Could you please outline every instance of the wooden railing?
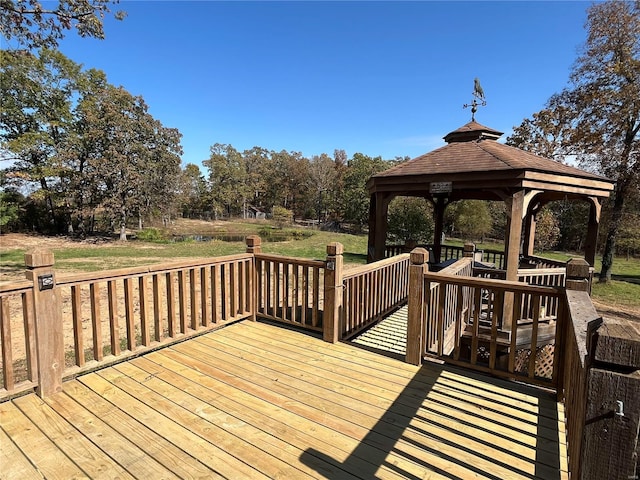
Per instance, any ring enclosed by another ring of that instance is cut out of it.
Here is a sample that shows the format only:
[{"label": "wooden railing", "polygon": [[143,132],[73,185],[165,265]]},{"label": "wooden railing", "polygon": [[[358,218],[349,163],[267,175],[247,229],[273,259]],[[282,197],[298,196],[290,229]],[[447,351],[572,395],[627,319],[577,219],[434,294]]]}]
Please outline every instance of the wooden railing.
[{"label": "wooden railing", "polygon": [[568,443],[568,461],[570,470],[576,478],[580,478],[581,462],[581,453],[583,441],[587,404],[588,372],[590,363],[588,342],[595,328],[601,319],[595,314],[591,320],[585,321],[584,313],[576,310],[585,307],[584,300],[580,301],[578,292],[567,292],[569,309],[565,343],[564,366],[565,371],[563,386]]},{"label": "wooden railing", "polygon": [[538,256],[526,256],[525,259],[529,261],[534,268],[539,269],[562,268],[566,268],[566,262],[556,260]]},{"label": "wooden railing", "polygon": [[[40,267],[34,266],[35,282],[23,282],[0,288],[0,305],[2,329],[2,388],[0,398],[16,394],[36,386],[39,374],[43,376],[42,357],[38,365],[36,350],[44,350],[51,360],[47,365],[60,380],[51,385],[55,388],[62,379],[125,359],[249,316],[252,312],[253,256],[246,253],[200,261],[191,261],[55,277],[53,273],[36,272]],[[42,288],[38,282],[49,281],[52,288]]]},{"label": "wooden railing", "polygon": [[0,378],[0,400],[37,387],[43,396],[60,390],[63,379],[117,362],[244,318],[263,318],[322,333],[325,340],[335,342],[367,327],[406,301],[408,255],[357,268],[343,276],[343,246],[337,242],[327,246],[327,260],[313,260],[263,254],[259,237],[247,237],[247,253],[198,261],[188,261],[72,275],[57,275],[54,269],[53,253],[46,251],[36,251],[25,256],[28,280],[0,287]]},{"label": "wooden railing", "polygon": [[[429,273],[425,251],[414,250],[411,255],[407,337],[407,363],[420,364],[425,356],[436,355],[445,362],[477,369],[488,373],[554,389],[565,404],[568,463],[572,479],[591,480],[606,478],[632,478],[636,477],[637,439],[640,421],[640,353],[640,331],[631,320],[622,325],[619,320],[608,322],[599,317],[589,298],[591,268],[584,260],[572,260],[567,263],[564,284],[559,280],[555,286],[535,285],[537,278],[528,280],[535,284],[446,274],[444,270],[439,273]],[[541,313],[545,298],[556,304],[556,319],[550,319]],[[445,345],[448,332],[454,343],[450,352],[439,345]],[[466,310],[466,298],[471,298],[470,317]],[[522,312],[531,312],[530,318],[518,318]],[[429,334],[430,328],[435,328],[438,335]],[[443,294],[444,289],[451,289],[451,293]],[[441,304],[446,299],[451,305]]]},{"label": "wooden railing", "polygon": [[35,318],[33,306],[33,282],[24,281],[0,287],[0,336],[2,384],[0,390],[0,398],[8,394],[17,393],[32,389],[37,386],[38,376],[35,335]]},{"label": "wooden railing", "polygon": [[[433,322],[426,322],[427,351],[435,352],[439,355],[448,354],[459,340],[460,331],[466,327],[471,307],[471,298],[469,289],[465,287],[460,288],[454,285],[447,285],[437,282],[430,283],[425,276],[425,288],[426,296],[425,300],[430,307],[428,312]],[[461,260],[440,271],[440,275],[471,277],[473,269],[473,258],[462,258]]]},{"label": "wooden railing", "polygon": [[323,325],[324,290],[324,278],[325,262],[294,258],[255,253],[257,281],[257,308],[256,313],[259,317],[271,320],[295,325],[309,330],[322,331]]},{"label": "wooden railing", "polygon": [[[496,268],[500,269],[504,268],[505,257],[503,251],[488,249],[477,250],[478,256],[476,260],[487,263],[493,264]],[[408,253],[414,248],[423,248],[429,251],[433,251],[434,244],[422,244],[418,245],[412,242],[408,242],[403,245],[385,245],[385,258],[395,256],[404,253]],[[464,255],[464,247],[452,245],[441,245],[441,252],[440,261],[442,262],[453,259],[461,259]]]},{"label": "wooden railing", "polygon": [[[557,329],[562,327],[561,310],[565,271],[526,270],[518,282],[505,282],[500,270],[476,267],[473,244],[465,245],[465,257],[437,273],[428,272],[428,264],[414,266],[415,272],[422,271],[421,275],[414,275],[411,288],[424,293],[409,296],[422,304],[410,309],[410,322],[419,322],[421,326],[413,327],[411,331],[424,333],[425,339],[419,342],[408,338],[407,345],[420,343],[423,347],[419,354],[412,349],[410,362],[419,361],[423,355],[434,355],[452,363],[464,365],[500,376],[522,379],[530,383],[553,387],[557,385],[558,351],[554,348]],[[552,285],[540,285],[546,281]]]},{"label": "wooden railing", "polygon": [[356,268],[344,273],[342,279],[344,288],[343,289],[342,312],[340,324],[342,339],[349,339],[364,329],[380,320],[389,313],[406,303],[408,292],[408,276],[409,254],[401,254],[396,256]]},{"label": "wooden railing", "polygon": [[[426,332],[435,329],[436,334],[431,333],[429,338],[437,338],[435,345],[427,343],[425,354],[434,354],[451,363],[462,365],[499,376],[515,378],[534,384],[555,387],[557,382],[557,368],[556,353],[552,350],[550,359],[544,359],[553,366],[550,370],[542,371],[545,365],[541,365],[538,349],[555,340],[558,322],[545,322],[541,317],[541,298],[558,298],[563,290],[553,287],[539,287],[519,283],[452,275],[440,273],[428,273],[424,275],[425,289],[432,291],[431,283],[438,284],[439,294],[435,307],[436,316],[429,314],[426,323]],[[503,321],[504,317],[505,299],[507,295],[513,296],[510,325]],[[530,318],[520,318],[520,312],[524,309],[523,305],[532,305]]]}]

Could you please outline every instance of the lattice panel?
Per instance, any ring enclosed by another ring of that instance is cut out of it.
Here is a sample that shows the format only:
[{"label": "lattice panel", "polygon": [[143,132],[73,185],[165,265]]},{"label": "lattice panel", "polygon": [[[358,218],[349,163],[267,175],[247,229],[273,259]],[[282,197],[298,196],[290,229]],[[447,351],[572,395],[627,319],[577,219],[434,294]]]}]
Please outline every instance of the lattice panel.
[{"label": "lattice panel", "polygon": [[[551,380],[553,373],[554,344],[549,344],[536,349],[535,371],[534,376]],[[515,371],[522,374],[526,372],[528,368],[531,351],[530,349],[523,349],[517,351],[515,362]]]}]

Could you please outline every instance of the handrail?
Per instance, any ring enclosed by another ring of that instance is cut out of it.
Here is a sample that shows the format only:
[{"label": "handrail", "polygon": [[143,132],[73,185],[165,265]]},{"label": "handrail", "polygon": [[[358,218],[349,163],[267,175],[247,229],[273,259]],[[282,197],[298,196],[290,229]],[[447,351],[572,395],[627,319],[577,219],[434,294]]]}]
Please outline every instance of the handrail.
[{"label": "handrail", "polygon": [[124,277],[137,276],[147,274],[156,274],[165,273],[172,270],[188,269],[238,260],[253,258],[251,254],[242,253],[204,259],[179,261],[116,269],[99,271],[87,273],[80,273],[60,274],[56,280],[56,284],[63,285],[85,282],[96,282],[109,280],[115,277]]},{"label": "handrail", "polygon": [[349,339],[379,320],[405,303],[408,295],[408,280],[409,254],[402,254],[353,269],[343,274],[342,279],[343,290],[342,295],[342,309],[340,321],[340,339]]},{"label": "handrail", "polygon": [[408,253],[403,253],[392,257],[386,258],[369,264],[363,265],[350,269],[344,273],[343,280],[345,280],[371,271],[383,269],[389,265],[397,264],[400,261],[408,260],[410,256]]}]

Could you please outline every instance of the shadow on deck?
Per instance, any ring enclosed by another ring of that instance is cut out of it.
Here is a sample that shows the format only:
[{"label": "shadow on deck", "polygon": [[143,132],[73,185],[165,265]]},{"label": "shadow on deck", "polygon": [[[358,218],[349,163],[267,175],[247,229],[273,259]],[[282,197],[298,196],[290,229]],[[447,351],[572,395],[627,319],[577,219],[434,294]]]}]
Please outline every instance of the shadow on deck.
[{"label": "shadow on deck", "polygon": [[329,345],[313,335],[260,322],[241,321],[228,327],[65,382],[63,392],[42,400],[32,394],[0,404],[0,476],[10,478],[86,477],[95,478],[287,478],[370,479],[375,478],[522,479],[538,478],[548,480],[567,478],[563,408],[546,392],[443,365],[426,364],[419,368],[345,343]]}]

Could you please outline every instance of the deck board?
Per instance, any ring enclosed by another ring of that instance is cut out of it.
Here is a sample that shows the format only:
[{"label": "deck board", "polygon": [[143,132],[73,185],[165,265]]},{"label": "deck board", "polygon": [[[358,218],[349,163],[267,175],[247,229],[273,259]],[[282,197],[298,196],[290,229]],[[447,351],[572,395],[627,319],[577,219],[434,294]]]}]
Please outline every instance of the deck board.
[{"label": "deck board", "polygon": [[[347,343],[327,344],[314,335],[261,322],[244,321],[64,383],[64,391],[43,401],[33,394],[0,404],[0,478],[164,478],[237,478],[329,479],[414,478],[567,479],[563,411],[547,392],[451,367],[429,363],[419,368]],[[16,457],[9,468],[3,459]]]}]

